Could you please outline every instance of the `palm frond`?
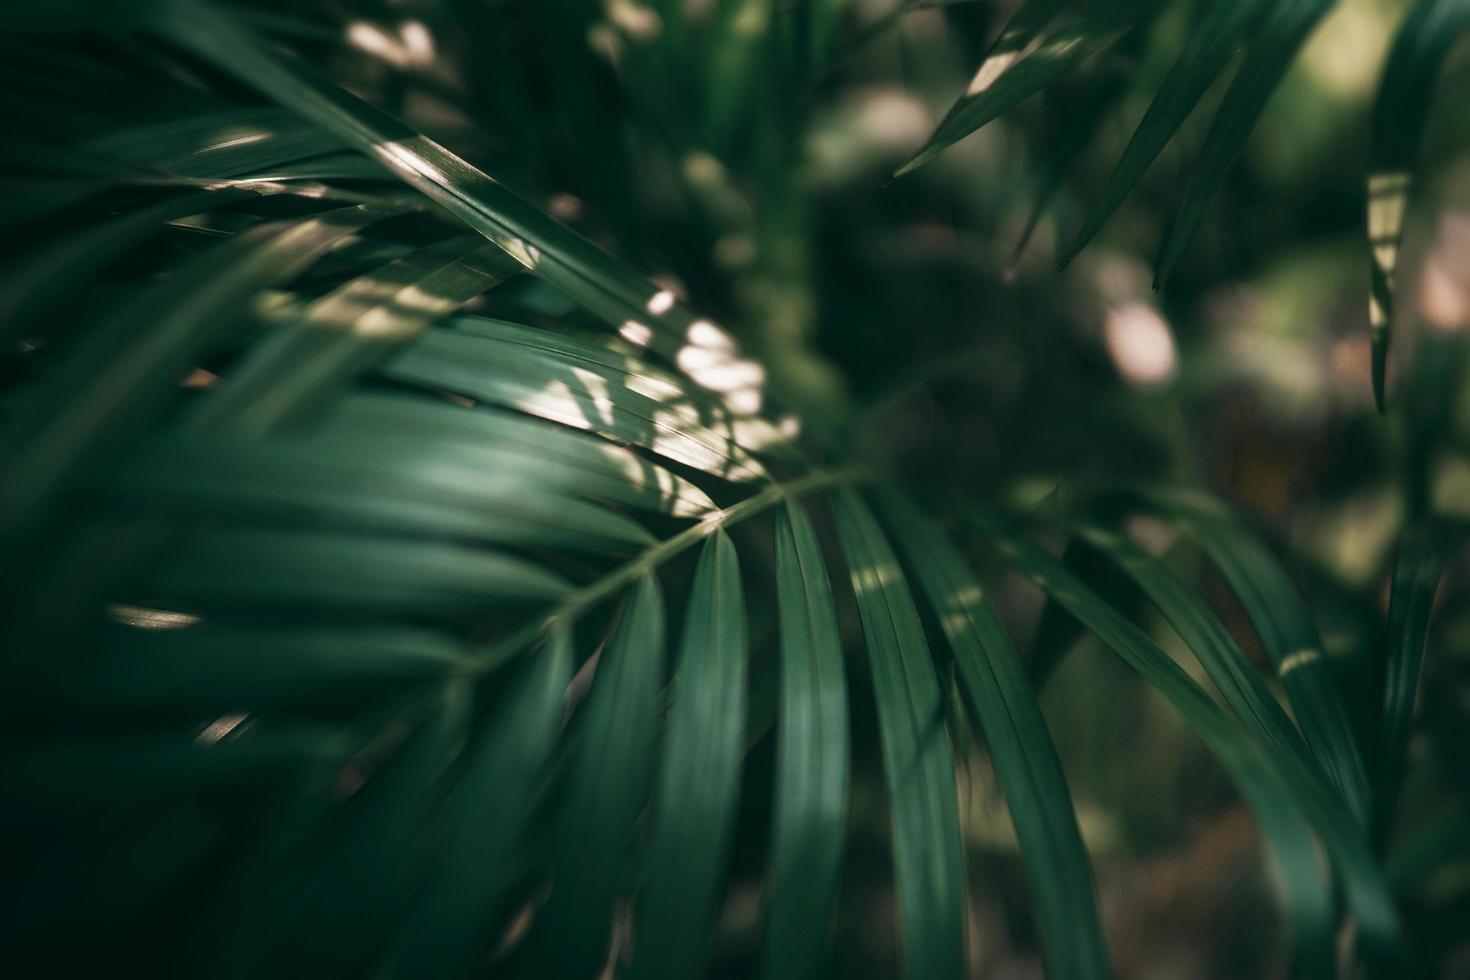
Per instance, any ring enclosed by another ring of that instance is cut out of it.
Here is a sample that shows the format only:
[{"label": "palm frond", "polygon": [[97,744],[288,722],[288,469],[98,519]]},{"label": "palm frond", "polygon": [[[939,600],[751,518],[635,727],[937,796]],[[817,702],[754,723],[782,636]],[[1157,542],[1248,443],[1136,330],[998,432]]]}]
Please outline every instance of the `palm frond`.
[{"label": "palm frond", "polygon": [[977,581],[953,546],[913,505],[890,489],[884,496],[884,513],[906,553],[948,641],[975,721],[982,728],[1007,792],[1007,802],[1022,845],[1052,975],[1059,977],[1104,977],[1110,972],[1094,901],[1089,866],[1060,762],[1019,660]]},{"label": "palm frond", "polygon": [[1254,532],[1216,500],[1151,495],[1142,500],[1177,521],[1199,543],[1244,606],[1286,692],[1295,717],[1320,766],[1361,822],[1366,822],[1371,794],[1363,747],[1354,735],[1342,692],[1323,651],[1323,644],[1312,616],[1287,572]]},{"label": "palm frond", "polygon": [[942,714],[940,689],[919,616],[897,560],[875,518],[852,490],[839,490],[833,501],[871,662],[893,826],[895,872],[909,976],[956,978],[964,974],[964,863],[959,831],[953,759]]},{"label": "palm frond", "polygon": [[[320,74],[290,43],[335,38],[312,24],[214,0],[13,3],[0,22],[36,44],[13,71],[34,124],[5,163],[19,193],[0,218],[36,245],[10,265],[0,298],[7,379],[0,420],[7,737],[0,776],[18,800],[19,879],[35,898],[3,928],[23,961],[54,954],[79,929],[183,975],[470,976],[697,976],[711,958],[737,863],[760,901],[758,950],[765,975],[796,980],[829,970],[856,784],[884,794],[905,974],[956,978],[967,972],[967,854],[956,791],[956,758],[971,750],[963,708],[945,711],[949,667],[1005,790],[1051,975],[1091,979],[1112,975],[1089,862],[1061,761],[1026,670],[957,539],[895,487],[880,487],[862,454],[800,444],[800,421],[775,411],[763,367],[710,318],[481,169]],[[1078,542],[1123,569],[1174,625],[1236,717],[1086,581],[1096,562],[1060,560],[985,510],[957,515],[1160,692],[1203,739],[1251,802],[1280,866],[1303,975],[1333,975],[1338,930],[1349,914],[1374,965],[1399,962],[1402,924],[1362,818],[1394,800],[1438,565],[1406,550],[1391,604],[1395,641],[1378,786],[1367,772],[1307,610],[1267,551],[1222,514],[1144,500],[1187,526],[1240,596],[1287,691],[1296,724],[1188,580],[1110,526],[1069,514]],[[1160,263],[1167,275],[1326,0],[1212,5],[1130,145],[1077,247],[1100,227],[1240,47],[1246,49]],[[1146,36],[1154,4],[1025,2],[914,166],[1097,54]],[[764,47],[729,4],[690,42],[719,53],[699,139],[737,141]],[[843,23],[839,3],[810,3],[774,31],[784,78],[816,79]],[[850,592],[836,590],[809,502],[829,500]],[[628,73],[683,98],[652,51],[631,55]],[[163,908],[191,927],[169,946],[134,924]],[[735,854],[737,829],[769,826],[760,855]],[[769,814],[757,758],[774,715]],[[870,760],[854,734],[871,714],[879,751]],[[95,54],[124,44],[132,71]]]},{"label": "palm frond", "polygon": [[1286,879],[1297,927],[1298,953],[1317,974],[1331,967],[1332,910],[1330,884],[1318,866],[1312,833],[1317,834],[1340,874],[1365,944],[1374,957],[1389,963],[1403,958],[1402,929],[1386,879],[1372,857],[1365,837],[1325,781],[1291,754],[1272,755],[1235,723],[1153,640],[1107,605],[1055,559],[989,513],[968,506],[960,515],[993,543],[1037,585],[1063,604],[1111,649],[1162,693],[1198,732],[1254,805]]},{"label": "palm frond", "polygon": [[[1065,268],[1097,234],[1213,86],[1241,56],[1189,176],[1189,186],[1164,235],[1155,263],[1155,287],[1162,286],[1178,265],[1270,99],[1315,28],[1334,6],[1334,0],[1211,0],[1192,9],[1184,46],[1139,122],[1093,208],[1058,259]],[[1382,408],[1394,267],[1435,74],[1468,20],[1461,0],[1423,0],[1415,5],[1399,29],[1379,91],[1368,177],[1368,237],[1374,253],[1371,308],[1374,342],[1373,391]],[[1163,5],[1116,0],[1085,5],[1031,0],[1022,5],[984,58],[971,83],[921,149],[898,169],[899,176],[919,167],[948,147],[1130,36],[1146,32]]]},{"label": "palm frond", "polygon": [[815,975],[821,969],[822,954],[810,937],[824,934],[837,892],[846,827],[849,774],[848,696],[842,658],[842,646],[831,587],[816,534],[802,504],[790,499],[776,516],[776,585],[780,606],[781,694],[768,908],[763,968],[767,977],[797,978]]}]

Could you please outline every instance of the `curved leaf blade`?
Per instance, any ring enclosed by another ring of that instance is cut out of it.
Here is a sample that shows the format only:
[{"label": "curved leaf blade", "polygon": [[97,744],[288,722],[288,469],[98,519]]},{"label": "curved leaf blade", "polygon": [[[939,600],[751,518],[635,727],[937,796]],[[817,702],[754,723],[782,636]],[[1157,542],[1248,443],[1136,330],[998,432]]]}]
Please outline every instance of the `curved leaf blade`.
[{"label": "curved leaf blade", "polygon": [[839,489],[832,498],[867,645],[872,672],[893,830],[894,866],[908,976],[928,980],[956,980],[965,975],[965,862],[958,821],[954,767],[939,684],[917,611],[895,557],[875,519],[855,492]]},{"label": "curved leaf blade", "polygon": [[309,118],[435,202],[604,321],[620,329],[632,326],[649,347],[674,362],[685,347],[712,333],[733,347],[727,334],[708,320],[698,318],[669,291],[656,287],[601,249],[456,155],[314,72],[298,59],[276,49],[227,9],[208,0],[161,0],[152,21],[155,29],[278,103]]},{"label": "curved leaf blade", "polygon": [[553,887],[528,940],[534,975],[573,978],[590,976],[602,969],[606,958],[614,901],[627,885],[626,862],[634,842],[634,831],[647,794],[657,726],[664,657],[664,600],[656,579],[645,575],[634,588],[614,633],[602,651],[575,738],[576,749],[560,811]]},{"label": "curved leaf blade", "polygon": [[480,967],[478,958],[495,936],[491,929],[509,897],[519,866],[515,851],[531,814],[536,778],[556,736],[564,708],[565,692],[571,676],[572,644],[568,632],[557,629],[529,659],[513,689],[504,695],[446,800],[447,825],[438,844],[426,883],[416,894],[403,929],[384,967],[386,977],[458,977],[475,975]]},{"label": "curved leaf blade", "polygon": [[1123,534],[1087,524],[1077,524],[1076,529],[1082,537],[1105,554],[1144,591],[1194,655],[1239,720],[1271,750],[1307,758],[1304,745],[1286,713],[1253,668],[1217,616],[1181,575]]},{"label": "curved leaf blade", "polygon": [[155,441],[103,481],[108,497],[148,514],[226,520],[244,516],[282,526],[333,526],[493,544],[550,546],[568,552],[628,553],[652,543],[653,538],[639,523],[597,504],[568,496],[571,489],[537,482],[532,472],[492,464],[505,461],[504,454],[487,462],[470,454],[455,454],[455,446],[426,440],[405,444],[361,436],[307,441],[283,438],[176,438]]},{"label": "curved leaf blade", "polygon": [[[359,206],[334,210],[285,225],[264,225],[210,250],[142,294],[92,335],[47,384],[12,412],[11,423],[0,434],[4,454],[0,478],[11,494],[0,525],[0,540],[20,532],[80,465],[144,420],[177,391],[177,384],[200,356],[247,312],[249,298],[263,287],[290,277],[332,246],[366,226],[402,210],[377,206]],[[88,391],[87,399],[73,397],[77,390]]]},{"label": "curved leaf blade", "polygon": [[477,238],[450,238],[415,251],[380,268],[354,278],[307,305],[291,323],[278,326],[213,388],[187,421],[188,428],[251,432],[268,431],[312,404],[322,404],[346,382],[388,356],[394,348],[411,342],[429,326],[516,272],[515,266],[501,251]]},{"label": "curved leaf blade", "polygon": [[[1123,38],[1133,26],[1128,18],[1118,16],[1117,4],[1103,3],[1063,25],[1039,42],[1030,42],[1018,57],[1014,49],[988,53],[967,89],[953,105],[923,147],[894,173],[897,178],[927,163],[945,149],[999,117],[1003,113]],[[1014,40],[1020,45],[1020,34]]]},{"label": "curved leaf blade", "polygon": [[804,980],[819,975],[826,943],[832,909],[838,888],[846,827],[846,808],[849,777],[848,710],[841,641],[830,583],[816,534],[802,505],[789,498],[776,518],[775,543],[780,625],[780,682],[775,799],[773,818],[770,881],[762,971],[767,980]]},{"label": "curved leaf blade", "polygon": [[1200,734],[1255,806],[1280,865],[1297,929],[1299,954],[1307,964],[1331,965],[1334,923],[1330,886],[1319,865],[1308,828],[1317,834],[1340,873],[1366,949],[1381,964],[1401,963],[1403,953],[1401,925],[1384,874],[1340,802],[1293,756],[1273,755],[1238,725],[1147,635],[1097,597],[1053,557],[985,511],[966,507],[960,514],[1039,586],[1061,602],[1110,648],[1165,696]]},{"label": "curved leaf blade", "polygon": [[653,833],[636,924],[648,941],[638,946],[632,976],[650,978],[676,978],[699,975],[733,827],[744,744],[746,663],[746,613],[736,550],[723,530],[717,530],[705,546],[692,585],[664,740],[664,756],[654,810]]},{"label": "curved leaf blade", "polygon": [[1065,268],[1094,237],[1197,106],[1209,88],[1242,45],[1248,32],[1261,15],[1265,0],[1215,0],[1197,27],[1191,30],[1184,47],[1137,126],[1086,221],[1058,262]]},{"label": "curved leaf blade", "polygon": [[434,330],[394,357],[384,368],[384,374],[393,380],[450,391],[619,441],[639,445],[662,456],[728,480],[742,482],[768,479],[765,468],[726,431],[720,431],[718,419],[711,425],[673,388],[646,384],[647,375],[577,361],[512,340],[470,335],[450,330]]},{"label": "curved leaf blade", "polygon": [[889,490],[881,498],[882,510],[947,637],[972,715],[982,728],[1012,816],[1037,911],[1049,976],[1060,978],[1104,978],[1112,975],[1099,921],[1089,860],[1077,825],[1072,801],[1057,753],[1021,662],[979,585],[954,547],[908,500]]},{"label": "curved leaf blade", "polygon": [[0,341],[10,344],[30,336],[30,331],[43,329],[40,315],[72,293],[77,282],[89,280],[121,256],[163,232],[169,222],[236,203],[254,196],[246,190],[198,192],[175,196],[146,207],[139,207],[105,221],[97,222],[81,234],[67,236],[43,246],[7,268],[4,281],[0,283]]},{"label": "curved leaf blade", "polygon": [[559,576],[525,560],[505,554],[434,541],[403,540],[360,533],[239,528],[213,528],[206,534],[182,540],[172,555],[130,587],[184,601],[247,607],[268,605],[456,617],[473,616],[517,603],[549,603],[570,591],[570,585]]},{"label": "curved leaf blade", "polygon": [[457,406],[447,401],[360,392],[342,397],[324,423],[324,439],[340,433],[370,433],[387,443],[415,442],[430,438],[462,458],[481,457],[486,467],[507,468],[512,464],[524,474],[554,487],[627,506],[683,518],[700,517],[716,508],[709,496],[692,482],[629,450],[536,419],[473,407]]},{"label": "curved leaf blade", "polygon": [[1242,604],[1280,678],[1298,722],[1316,760],[1361,824],[1366,825],[1370,804],[1368,770],[1343,697],[1326,657],[1317,626],[1295,583],[1258,535],[1218,504],[1144,495],[1144,501],[1178,519],[1204,550]]},{"label": "curved leaf blade", "polygon": [[1155,264],[1155,288],[1162,288],[1198,231],[1209,207],[1224,184],[1227,175],[1272,96],[1320,19],[1330,10],[1336,0],[1280,0],[1271,6],[1262,26],[1247,48],[1247,53],[1221,103],[1193,171],[1185,198],[1171,218]]},{"label": "curved leaf blade", "polygon": [[225,712],[266,708],[298,708],[345,702],[383,692],[443,681],[470,668],[467,648],[446,635],[407,627],[269,626],[230,627],[205,623],[179,628],[112,628],[97,641],[98,653],[79,671],[76,660],[36,662],[20,669],[25,682],[15,686],[14,693],[25,698],[14,709],[47,705],[140,715],[181,710]]}]

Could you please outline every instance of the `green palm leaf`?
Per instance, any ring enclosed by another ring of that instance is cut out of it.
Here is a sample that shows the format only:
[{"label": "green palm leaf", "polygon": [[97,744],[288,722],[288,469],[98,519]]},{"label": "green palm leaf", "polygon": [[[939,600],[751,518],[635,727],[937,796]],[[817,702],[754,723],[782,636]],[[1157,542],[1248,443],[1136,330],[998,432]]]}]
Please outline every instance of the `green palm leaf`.
[{"label": "green palm leaf", "polygon": [[963,854],[959,834],[953,760],[942,711],[939,685],[919,617],[896,560],[875,519],[854,492],[838,490],[833,499],[871,663],[893,827],[893,849],[908,975],[915,978],[962,977],[965,959]]},{"label": "green palm leaf", "polygon": [[841,641],[830,585],[815,531],[801,504],[788,500],[776,517],[776,585],[780,601],[780,703],[777,727],[778,750],[763,975],[771,979],[813,977],[820,971],[832,907],[837,891],[844,842],[849,775],[848,710]]},{"label": "green palm leaf", "polygon": [[1290,577],[1263,542],[1245,524],[1216,502],[1150,495],[1143,499],[1181,521],[1183,527],[1197,540],[1243,604],[1292,704],[1294,715],[1324,772],[1362,824],[1367,822],[1370,794],[1368,776],[1362,748],[1354,735],[1342,692],[1325,655],[1316,624]]},{"label": "green palm leaf", "polygon": [[[1242,48],[1246,53],[1221,103],[1197,159],[1184,200],[1172,216],[1157,256],[1155,283],[1162,286],[1176,268],[1270,99],[1309,36],[1334,5],[1334,0],[1212,0],[1189,14],[1191,21],[1185,44],[1141,120],[1088,217],[1059,258],[1065,267],[1092,240]],[[1378,94],[1369,177],[1368,235],[1374,252],[1370,317],[1373,329],[1373,378],[1375,397],[1382,408],[1394,276],[1403,224],[1435,75],[1468,20],[1463,0],[1421,0],[1411,9],[1396,37]],[[907,173],[1115,43],[1158,11],[1150,5],[1117,0],[1083,7],[1048,33],[1046,29],[1069,5],[1063,0],[1037,0],[1023,4],[985,57],[968,90],[955,103],[923,148],[897,171]]]},{"label": "green palm leaf", "polygon": [[627,860],[651,769],[650,760],[656,732],[658,690],[662,680],[665,624],[663,595],[654,577],[645,577],[634,590],[615,633],[599,655],[596,680],[575,734],[576,751],[557,833],[558,850],[555,886],[537,920],[537,933],[528,940],[540,974],[566,977],[591,976],[600,972],[606,959],[614,899],[627,887]]},{"label": "green palm leaf", "polygon": [[352,147],[369,156],[592,312],[614,326],[632,324],[649,329],[648,347],[672,359],[693,335],[722,330],[696,317],[665,290],[654,287],[590,243],[451,152],[320,77],[303,64],[271,48],[258,35],[211,3],[198,0],[159,2],[153,21],[159,30],[280,103],[311,119]]},{"label": "green palm leaf", "polygon": [[1105,554],[1146,593],[1189,648],[1239,720],[1274,753],[1289,754],[1308,760],[1304,744],[1285,712],[1220,621],[1182,576],[1124,535],[1084,523],[1076,528],[1079,534]]},{"label": "green palm leaf", "polygon": [[523,842],[536,776],[555,739],[562,713],[564,692],[570,677],[572,642],[567,632],[556,632],[522,672],[524,676],[503,696],[506,703],[469,753],[464,772],[444,803],[444,828],[426,881],[416,894],[387,969],[391,976],[464,976],[476,973],[476,961],[494,934],[491,927],[503,913],[521,868],[515,849]]},{"label": "green palm leaf", "polygon": [[483,468],[484,478],[493,473],[503,478],[518,474],[542,486],[635,508],[687,518],[704,515],[716,507],[706,492],[689,480],[625,448],[574,433],[565,428],[518,416],[403,396],[353,392],[338,400],[324,424],[321,438],[327,442],[339,435],[360,439],[370,432],[380,445],[405,448],[424,445],[426,433],[432,433],[435,448],[461,466]]},{"label": "green palm leaf", "polygon": [[1056,751],[1017,655],[976,582],[955,550],[912,504],[892,491],[883,496],[883,511],[907,555],[950,644],[970,709],[984,734],[1006,794],[1035,897],[1051,976],[1062,977],[1105,977],[1111,975],[1094,901],[1090,866],[1073,813],[1072,802]]},{"label": "green palm leaf", "polygon": [[973,132],[1123,38],[1131,28],[1139,5],[1133,0],[1103,0],[1042,37],[1042,32],[1064,3],[1042,0],[1028,3],[1020,9],[978,69],[967,90],[951,108],[920,151],[898,168],[898,177],[923,165],[949,146]]},{"label": "green palm leaf", "polygon": [[1230,167],[1246,143],[1269,100],[1319,21],[1331,8],[1336,0],[1279,0],[1270,7],[1218,109],[1195,166],[1185,198],[1170,220],[1155,265],[1155,284],[1160,287],[1167,280],[1198,231],[1206,211],[1223,186]]},{"label": "green palm leaf", "polygon": [[637,953],[635,971],[638,976],[679,977],[699,974],[733,819],[744,739],[746,650],[745,608],[735,548],[724,531],[716,531],[704,548],[689,599],[679,665],[674,677],[661,773],[655,796],[654,827],[638,919],[639,928],[659,940]]},{"label": "green palm leaf", "polygon": [[142,631],[111,624],[98,639],[98,646],[118,654],[85,659],[85,672],[57,663],[36,664],[25,673],[24,684],[31,706],[16,702],[11,710],[98,710],[140,715],[155,712],[173,713],[184,709],[220,712],[364,701],[383,691],[442,682],[471,668],[468,648],[444,634],[423,629],[379,626],[205,626],[194,630],[160,629]]},{"label": "green palm leaf", "polygon": [[1299,954],[1315,973],[1329,969],[1332,962],[1333,913],[1329,887],[1318,871],[1310,830],[1320,838],[1341,876],[1365,943],[1376,959],[1392,962],[1402,957],[1402,929],[1385,880],[1341,802],[1317,785],[1310,772],[1289,756],[1274,756],[1235,722],[1143,632],[1102,602],[1055,559],[987,513],[968,507],[961,516],[991,541],[1033,581],[1064,605],[1106,644],[1161,692],[1199,733],[1254,804],[1282,868],[1297,925]]},{"label": "green palm leaf", "polygon": [[[879,490],[881,525],[853,487],[870,480],[867,445],[795,445],[800,418],[771,411],[765,371],[721,327],[510,188],[498,165],[523,152],[525,174],[552,155],[515,118],[487,137],[483,171],[340,86],[278,41],[330,54],[374,22],[293,19],[224,0],[144,0],[126,5],[21,0],[2,10],[13,127],[1,224],[21,241],[0,292],[6,390],[0,400],[6,734],[0,773],[21,802],[12,821],[27,904],[2,928],[17,957],[87,962],[86,936],[110,969],[157,943],[168,968],[190,975],[694,976],[709,968],[807,979],[854,954],[828,941],[863,895],[839,895],[847,858],[879,831],[892,845],[894,923],[909,977],[958,977],[991,952],[972,941],[952,739],[982,729],[1015,825],[1047,969],[1062,978],[1110,975],[1089,862],[1057,751],[1011,642],[959,550],[901,491]],[[1160,689],[1242,786],[1282,867],[1302,975],[1334,974],[1334,871],[1372,967],[1392,968],[1401,947],[1399,918],[1360,822],[1369,805],[1364,765],[1310,619],[1275,560],[1227,516],[1145,499],[1185,523],[1242,599],[1283,682],[1306,741],[1189,583],[1131,542],[1088,524],[1080,539],[1115,560],[1173,623],[1244,724],[1240,726],[1141,631],[1040,548],[984,514],[969,518],[1072,616]],[[655,168],[667,150],[683,169],[671,199],[702,179],[729,198],[786,188],[805,99],[847,23],[844,4],[723,5],[704,23],[673,2],[537,15],[538,30],[614,20],[629,40],[653,21],[708,57],[691,72],[668,44],[624,45],[617,84],[682,112],[658,145],[633,148]],[[1160,260],[1168,274],[1326,0],[1208,4],[1078,239],[1081,248],[1160,152],[1237,50],[1246,50]],[[986,55],[976,81],[906,171],[1071,70],[1147,37],[1157,4],[1027,0]],[[1441,552],[1411,539],[1396,577],[1379,786],[1380,830],[1397,792]],[[755,289],[772,320],[754,342],[779,369],[803,257],[760,271]],[[826,492],[856,604],[834,602],[820,535],[800,497]],[[944,637],[962,698],[947,702],[909,576]],[[497,65],[482,79],[438,77],[434,99],[499,100]],[[1441,53],[1419,34],[1393,100],[1423,90]],[[877,714],[849,704],[845,659],[864,645]],[[749,209],[749,229],[783,243],[809,218]],[[673,673],[665,672],[665,588],[684,625]],[[727,182],[705,138],[757,162]],[[1121,89],[1117,70],[1082,117],[1089,132]],[[619,191],[632,154],[589,183]],[[886,790],[888,826],[875,828],[867,802]],[[377,68],[415,92],[412,64]],[[746,89],[779,94],[767,120]],[[605,76],[579,63],[559,84]],[[186,924],[164,940],[146,919]],[[768,121],[780,139],[743,139]],[[608,211],[640,216],[633,195]],[[581,33],[555,59],[581,57]]]},{"label": "green palm leaf", "polygon": [[1088,244],[1192,113],[1209,88],[1243,44],[1267,7],[1266,0],[1218,0],[1210,4],[1197,29],[1191,34],[1130,139],[1096,205],[1059,261],[1064,267]]},{"label": "green palm leaf", "polygon": [[[98,451],[98,447],[140,423],[244,313],[250,298],[259,290],[291,275],[328,249],[369,224],[396,213],[388,208],[362,206],[337,210],[280,227],[265,225],[205,253],[189,266],[142,295],[104,327],[95,330],[48,387],[22,402],[0,440],[9,450],[0,466],[0,478],[24,497],[13,498],[0,527],[0,539],[8,540],[30,519],[66,477]],[[90,397],[76,400],[69,393],[84,386]]]}]

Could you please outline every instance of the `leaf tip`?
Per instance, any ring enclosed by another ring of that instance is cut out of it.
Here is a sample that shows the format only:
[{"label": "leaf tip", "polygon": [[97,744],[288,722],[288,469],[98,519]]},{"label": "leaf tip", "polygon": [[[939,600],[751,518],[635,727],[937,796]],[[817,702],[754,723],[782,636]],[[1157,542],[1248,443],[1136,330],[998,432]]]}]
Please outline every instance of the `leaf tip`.
[{"label": "leaf tip", "polygon": [[1056,262],[1056,271],[1060,273],[1064,272],[1076,258],[1081,249],[1075,243],[1061,252],[1058,256]]},{"label": "leaf tip", "polygon": [[923,152],[910,158],[893,171],[889,183],[902,177],[923,165],[927,158]]},{"label": "leaf tip", "polygon": [[946,146],[935,145],[935,137],[931,138],[923,147],[904,162],[893,172],[892,179],[896,180],[926,164],[941,152]]}]

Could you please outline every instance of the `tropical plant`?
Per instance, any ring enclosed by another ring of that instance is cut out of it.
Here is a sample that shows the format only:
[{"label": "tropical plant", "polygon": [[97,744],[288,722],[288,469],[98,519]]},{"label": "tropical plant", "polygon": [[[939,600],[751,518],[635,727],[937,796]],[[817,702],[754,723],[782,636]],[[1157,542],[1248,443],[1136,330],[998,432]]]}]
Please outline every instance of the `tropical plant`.
[{"label": "tropical plant", "polygon": [[[1459,528],[1435,502],[1430,477],[1453,435],[1460,348],[1451,334],[1425,337],[1395,409],[1405,523],[1383,633],[1357,632],[1359,680],[1327,657],[1321,615],[1267,532],[1196,485],[1068,472],[1029,492],[1024,467],[985,487],[926,487],[867,443],[864,426],[894,396],[970,362],[899,364],[863,409],[813,343],[818,215],[801,179],[818,98],[866,43],[936,5],[961,26],[987,5],[900,3],[874,18],[841,2],[443,2],[393,9],[192,0],[10,2],[4,9],[8,268],[2,292],[6,385],[0,459],[5,587],[6,948],[24,972],[136,967],[189,976],[700,976],[740,886],[759,897],[725,972],[821,976],[860,817],[887,827],[903,974],[955,978],[967,972],[967,850],[956,773],[983,743],[1010,812],[1048,976],[1082,978],[1114,973],[1072,795],[1036,691],[1085,629],[1164,697],[1239,787],[1275,860],[1297,975],[1441,969],[1458,941],[1404,919],[1463,910],[1463,888],[1437,904],[1413,889],[1432,868],[1467,866],[1463,801],[1408,851],[1388,851],[1405,776],[1454,783],[1407,759],[1431,610]],[[1221,0],[1199,3],[1025,1],[980,56],[979,73],[904,173],[1076,69],[1095,93],[1068,102],[1029,227],[1154,47],[1156,24],[1185,24],[1182,47],[1062,263],[1088,243],[1242,50],[1159,251],[1157,281],[1174,274],[1263,110],[1331,0]],[[1399,238],[1435,77],[1470,9],[1462,0],[1418,0],[1395,43],[1378,100],[1369,179],[1375,371],[1380,407]],[[1191,544],[1235,595],[1268,661],[1259,671],[1230,622],[1177,563],[1130,532],[1142,517]],[[1047,595],[1027,667],[991,601],[1009,567]],[[728,259],[729,279],[679,255],[694,245]],[[456,153],[398,119],[436,116]],[[1156,609],[1189,653],[1166,650],[1144,607]],[[537,116],[549,99],[581,147]],[[680,281],[646,279],[637,264],[681,270]],[[731,310],[731,330],[698,311]]]}]

